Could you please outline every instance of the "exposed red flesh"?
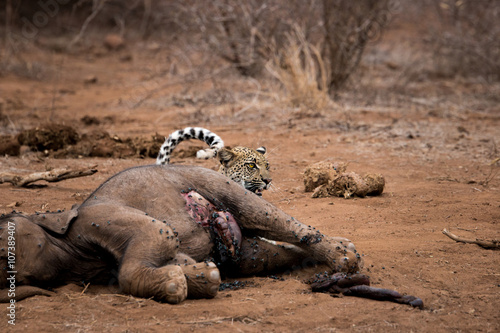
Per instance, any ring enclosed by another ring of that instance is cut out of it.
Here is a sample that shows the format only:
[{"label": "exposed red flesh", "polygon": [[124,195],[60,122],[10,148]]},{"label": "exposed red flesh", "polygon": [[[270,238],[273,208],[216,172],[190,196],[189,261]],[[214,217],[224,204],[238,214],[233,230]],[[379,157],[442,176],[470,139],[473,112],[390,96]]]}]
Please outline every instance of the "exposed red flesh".
[{"label": "exposed red flesh", "polygon": [[217,235],[233,257],[236,256],[236,248],[241,242],[242,236],[240,228],[231,213],[222,210],[218,210],[214,205],[198,193],[192,190],[187,193],[180,193],[186,201],[186,209],[192,218],[198,223],[207,228],[211,228]]}]

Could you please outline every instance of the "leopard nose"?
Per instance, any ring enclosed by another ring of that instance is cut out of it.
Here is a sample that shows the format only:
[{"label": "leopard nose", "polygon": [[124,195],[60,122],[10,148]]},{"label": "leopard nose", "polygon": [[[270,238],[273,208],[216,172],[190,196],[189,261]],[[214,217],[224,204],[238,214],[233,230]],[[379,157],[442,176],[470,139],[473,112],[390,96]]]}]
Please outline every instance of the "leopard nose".
[{"label": "leopard nose", "polygon": [[272,179],[270,178],[264,178],[262,179],[265,184],[268,185],[271,183]]}]

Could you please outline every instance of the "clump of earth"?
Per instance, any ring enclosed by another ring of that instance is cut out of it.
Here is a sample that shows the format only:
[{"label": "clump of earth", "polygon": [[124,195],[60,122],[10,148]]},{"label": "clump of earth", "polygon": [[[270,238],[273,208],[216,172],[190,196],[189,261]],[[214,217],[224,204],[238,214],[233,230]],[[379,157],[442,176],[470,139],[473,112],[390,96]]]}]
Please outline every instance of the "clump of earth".
[{"label": "clump of earth", "polygon": [[380,174],[368,174],[361,176],[354,172],[346,172],[348,165],[341,163],[334,163],[322,161],[311,165],[306,168],[304,172],[304,184],[306,192],[313,192],[312,198],[329,197],[339,197],[350,198],[354,196],[363,197],[370,195],[380,195],[383,191],[385,184],[385,178]]},{"label": "clump of earth", "polygon": [[[27,150],[20,147],[28,147],[27,151],[38,151],[55,158],[101,157],[123,158],[142,157],[156,158],[158,154],[159,150],[165,139],[165,136],[158,134],[152,135],[149,139],[140,137],[123,139],[115,135],[113,136],[103,129],[95,129],[87,133],[79,134],[77,130],[70,126],[58,124],[49,124],[51,123],[25,130],[14,136],[10,135],[0,136],[0,155],[19,156]],[[191,147],[188,149],[180,149],[173,154],[179,157],[194,157],[200,148],[196,147]]]}]

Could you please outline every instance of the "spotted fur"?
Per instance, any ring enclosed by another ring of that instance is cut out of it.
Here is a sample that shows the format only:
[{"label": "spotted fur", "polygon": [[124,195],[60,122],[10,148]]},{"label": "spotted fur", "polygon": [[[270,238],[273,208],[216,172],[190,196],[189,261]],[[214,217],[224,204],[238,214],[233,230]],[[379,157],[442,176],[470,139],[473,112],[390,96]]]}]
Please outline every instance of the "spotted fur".
[{"label": "spotted fur", "polygon": [[250,148],[238,146],[231,149],[227,148],[223,148],[217,153],[221,164],[219,172],[225,175],[241,185],[245,188],[261,196],[263,190],[269,189],[272,180],[269,171],[270,167],[267,158],[265,157],[266,149],[265,147],[260,147],[255,150]]},{"label": "spotted fur", "polygon": [[198,127],[187,127],[187,128],[173,132],[165,141],[161,147],[155,164],[169,164],[171,153],[180,142],[191,139],[197,139],[203,141],[208,144],[210,148],[198,151],[197,154],[197,158],[204,159],[214,158],[217,154],[218,150],[224,147],[224,143],[220,137],[214,133],[206,129]]},{"label": "spotted fur", "polygon": [[224,147],[224,143],[220,137],[207,129],[196,127],[188,127],[184,129],[176,131],[169,136],[161,147],[156,164],[169,164],[171,153],[180,142],[189,139],[197,139],[205,142],[211,147],[197,152],[197,157],[207,159],[219,156],[220,165],[219,172],[241,185],[243,187],[261,196],[262,191],[268,189],[272,180],[269,171],[269,162],[265,156],[266,152],[266,147],[261,147],[254,149],[243,147],[236,147],[232,148]]}]

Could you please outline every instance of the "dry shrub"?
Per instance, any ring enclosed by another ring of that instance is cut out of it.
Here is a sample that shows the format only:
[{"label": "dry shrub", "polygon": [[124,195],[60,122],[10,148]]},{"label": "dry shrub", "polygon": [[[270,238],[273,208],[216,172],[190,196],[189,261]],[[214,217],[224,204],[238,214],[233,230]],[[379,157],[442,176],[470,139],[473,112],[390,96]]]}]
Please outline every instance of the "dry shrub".
[{"label": "dry shrub", "polygon": [[[184,54],[206,48],[212,52],[204,52],[204,57],[214,54],[232,64],[241,75],[254,76],[260,74],[266,63],[274,58],[276,49],[286,57],[293,74],[306,80],[305,86],[297,91],[310,91],[299,99],[311,101],[310,93],[316,95],[327,87],[330,93],[342,86],[357,67],[367,42],[377,37],[391,16],[390,3],[395,0],[367,0],[359,1],[337,0],[246,0],[213,0],[209,1],[187,0],[154,1],[122,0],[73,0],[64,2],[48,21],[47,26],[41,27],[35,31],[48,35],[71,31],[74,36],[69,46],[84,41],[91,32],[102,33],[109,30],[121,36],[133,36],[144,37],[154,33],[182,44]],[[31,20],[41,9],[42,0],[35,5],[31,1],[23,0],[16,7],[6,6],[11,9],[6,26],[19,29],[23,27],[22,16]],[[316,97],[312,97],[312,105],[316,105]],[[298,33],[297,26],[301,27],[304,32]],[[318,88],[312,89],[314,79]],[[320,50],[313,45],[322,45]]]},{"label": "dry shrub", "polygon": [[[320,90],[327,86],[330,92],[342,86],[358,65],[367,42],[378,37],[391,16],[390,0],[341,1],[337,0],[254,0],[250,1],[228,0],[216,0],[208,2],[201,2],[192,0],[179,5],[180,12],[185,12],[184,17],[192,22],[191,26],[198,30],[204,41],[209,44],[214,53],[233,64],[242,75],[251,76],[258,74],[265,63],[275,60],[277,50],[297,64],[294,68],[307,69],[313,61],[307,61],[306,57],[314,58],[315,66],[321,66],[307,72],[322,71],[316,78]],[[297,26],[302,27],[302,33],[297,33]],[[312,45],[322,45],[320,51]],[[302,63],[295,62],[300,58]],[[326,85],[322,81],[328,79]],[[306,77],[310,82],[311,77]]]},{"label": "dry shrub", "polygon": [[467,0],[432,0],[438,19],[437,31],[431,31],[430,40],[434,48],[434,58],[437,75],[452,76],[458,74],[465,76],[480,76],[489,81],[500,81],[500,23],[500,2],[496,0],[483,0],[479,1]]},{"label": "dry shrub", "polygon": [[365,47],[369,41],[378,38],[388,23],[393,13],[392,5],[392,1],[388,0],[339,1],[337,0],[323,0],[322,5],[323,41],[322,56],[326,63],[329,73],[329,80],[328,84],[331,93],[345,84],[349,77],[358,66]]},{"label": "dry shrub", "polygon": [[266,64],[266,68],[283,86],[287,93],[289,102],[294,106],[304,106],[311,109],[322,109],[326,107],[330,101],[328,93],[328,79],[325,67],[319,49],[308,42],[303,31],[299,26],[295,25],[293,32],[287,34],[287,43],[283,48],[276,52],[270,61]]},{"label": "dry shrub", "polygon": [[286,20],[278,19],[292,15],[295,8],[294,1],[287,3],[282,0],[255,0],[249,1],[229,0],[198,1],[194,0],[179,4],[180,11],[186,13],[182,16],[189,20],[191,32],[199,32],[202,39],[215,54],[234,65],[238,72],[245,76],[254,76],[260,73],[269,57],[269,45],[272,40],[280,40],[288,27]]}]

